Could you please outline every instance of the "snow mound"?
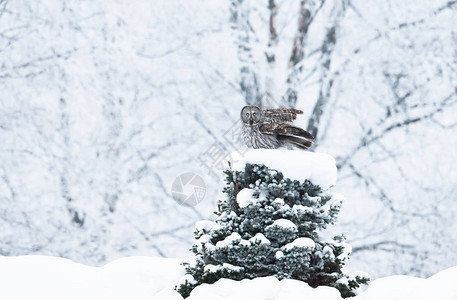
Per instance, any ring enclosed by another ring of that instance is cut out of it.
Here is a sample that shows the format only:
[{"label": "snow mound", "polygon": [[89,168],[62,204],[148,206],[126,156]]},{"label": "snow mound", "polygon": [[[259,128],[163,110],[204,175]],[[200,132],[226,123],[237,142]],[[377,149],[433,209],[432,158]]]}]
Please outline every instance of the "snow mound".
[{"label": "snow mound", "polygon": [[209,299],[213,300],[234,299],[264,299],[287,300],[302,299],[341,300],[339,291],[333,288],[325,287],[312,288],[306,283],[296,280],[286,279],[280,281],[273,276],[257,278],[251,280],[247,279],[237,281],[226,279],[221,279],[211,285],[207,284],[203,284],[197,287],[192,291],[190,297],[186,300],[198,300]]},{"label": "snow mound", "polygon": [[360,300],[383,300],[387,299],[416,300],[431,300],[435,299],[446,300],[453,300],[457,299],[457,285],[455,284],[457,280],[457,266],[443,271],[427,279],[413,277],[402,275],[391,276],[375,280],[371,283],[366,291],[353,299]]},{"label": "snow mound", "polygon": [[[221,279],[212,285],[204,284],[197,287],[192,291],[190,297],[185,300],[203,300],[210,299],[218,300],[241,299],[278,300],[312,299],[327,300],[343,300],[338,290],[334,288],[323,286],[315,288],[311,288],[307,283],[300,281],[288,279],[279,281],[275,277],[270,276],[250,280],[246,279],[240,281],[236,281],[227,279]],[[391,276],[375,280],[371,283],[366,291],[357,296],[345,299],[356,300],[432,300],[436,299],[445,300],[453,300],[457,299],[457,286],[455,282],[457,278],[457,267],[453,267],[437,274],[427,279],[418,278],[407,276]]]},{"label": "snow mound", "polygon": [[223,240],[216,243],[216,247],[226,247],[234,243],[234,242],[238,242],[241,240],[241,236],[236,232],[233,232],[232,234],[228,236]]},{"label": "snow mound", "polygon": [[0,299],[5,300],[24,300],[33,299],[60,300],[64,299],[68,300],[77,299],[119,300],[132,299],[182,300],[181,296],[173,290],[176,283],[184,274],[183,259],[176,259],[152,257],[129,257],[116,260],[102,267],[93,267],[80,264],[64,258],[45,256],[32,256],[4,257],[0,256],[0,280],[1,284]]},{"label": "snow mound", "polygon": [[244,171],[245,163],[258,164],[263,164],[269,168],[282,172],[285,177],[302,182],[309,179],[313,184],[318,185],[322,188],[326,189],[335,184],[337,177],[337,171],[334,158],[328,154],[297,150],[275,149],[249,149],[242,153],[238,152],[231,153],[227,160],[233,170]]},{"label": "snow mound", "polygon": [[205,266],[204,270],[210,272],[215,273],[220,270],[223,269],[227,269],[237,271],[239,271],[243,268],[226,263],[225,262],[222,266],[220,265],[215,265],[209,264]]},{"label": "snow mound", "polygon": [[273,226],[276,226],[284,228],[293,229],[297,229],[297,227],[292,221],[285,219],[278,219],[273,222]]},{"label": "snow mound", "polygon": [[195,225],[196,230],[201,231],[205,230],[203,231],[209,232],[216,224],[215,222],[207,220],[200,220],[202,221],[197,221]]},{"label": "snow mound", "polygon": [[252,201],[251,202],[255,190],[253,189],[244,188],[237,194],[236,199],[238,204],[240,208],[244,208],[248,206]]},{"label": "snow mound", "polygon": [[284,247],[286,250],[290,250],[294,248],[294,247],[301,248],[313,248],[315,247],[315,243],[312,239],[304,237],[301,237],[294,240],[294,241],[284,246]]},{"label": "snow mound", "polygon": [[[183,259],[177,259],[146,257],[131,257],[119,259],[99,268],[82,265],[63,258],[42,256],[0,257],[0,300],[57,299],[72,299],[123,300],[127,299],[184,300],[173,288],[184,276]],[[312,299],[342,300],[337,289],[325,286],[312,288],[305,282],[287,279],[280,281],[273,276],[237,281],[222,278],[213,284],[202,284],[193,290],[188,300],[217,300],[240,299],[275,300]],[[366,291],[355,297],[345,299],[358,300],[429,300],[433,299],[446,300],[457,300],[457,267],[453,267],[426,279],[404,276],[392,276],[375,280],[371,283]],[[275,256],[282,256],[282,252],[278,251]],[[223,265],[235,269],[240,267]],[[220,266],[211,266],[215,270]]]},{"label": "snow mound", "polygon": [[260,244],[265,244],[269,245],[270,243],[270,241],[261,233],[257,233],[256,235],[249,240],[250,241],[253,243],[256,243],[258,240]]}]

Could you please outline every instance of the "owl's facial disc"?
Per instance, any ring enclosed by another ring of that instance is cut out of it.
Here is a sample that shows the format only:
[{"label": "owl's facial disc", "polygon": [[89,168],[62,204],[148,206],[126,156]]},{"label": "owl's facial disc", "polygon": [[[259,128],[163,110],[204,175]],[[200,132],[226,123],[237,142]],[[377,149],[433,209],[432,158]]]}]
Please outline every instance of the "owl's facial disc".
[{"label": "owl's facial disc", "polygon": [[249,105],[251,106],[246,106],[242,109],[241,114],[241,118],[243,122],[247,125],[252,126],[258,125],[260,121],[260,109],[256,106]]}]

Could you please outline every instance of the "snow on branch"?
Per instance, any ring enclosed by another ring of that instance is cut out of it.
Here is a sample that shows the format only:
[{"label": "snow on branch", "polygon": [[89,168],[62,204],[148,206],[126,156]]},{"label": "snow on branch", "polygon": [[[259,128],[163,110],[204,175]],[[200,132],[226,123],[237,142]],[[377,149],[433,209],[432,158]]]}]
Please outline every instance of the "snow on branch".
[{"label": "snow on branch", "polygon": [[233,152],[228,158],[227,162],[233,170],[243,171],[246,163],[255,164],[262,164],[283,173],[284,177],[300,181],[310,180],[314,184],[319,185],[321,188],[326,189],[334,185],[337,178],[337,171],[334,158],[327,154],[303,151],[279,149],[252,149],[246,151],[243,156],[238,152]]}]

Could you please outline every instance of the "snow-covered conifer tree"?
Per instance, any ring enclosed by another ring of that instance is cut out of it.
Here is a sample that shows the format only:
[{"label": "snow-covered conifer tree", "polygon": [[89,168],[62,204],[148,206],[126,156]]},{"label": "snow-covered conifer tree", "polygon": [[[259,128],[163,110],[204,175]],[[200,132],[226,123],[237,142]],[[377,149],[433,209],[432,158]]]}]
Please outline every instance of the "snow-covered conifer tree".
[{"label": "snow-covered conifer tree", "polygon": [[312,287],[324,285],[338,288],[344,297],[354,295],[354,290],[370,280],[366,274],[348,275],[342,272],[342,268],[351,251],[350,245],[344,242],[344,235],[339,235],[329,239],[320,238],[320,233],[330,224],[335,222],[341,206],[343,198],[341,194],[334,193],[329,190],[336,180],[336,170],[333,158],[328,155],[301,151],[256,149],[251,150],[243,156],[238,156],[230,162],[231,168],[225,171],[226,177],[226,185],[223,191],[225,198],[218,201],[217,221],[197,221],[195,235],[196,241],[192,248],[197,258],[194,262],[186,264],[187,275],[184,283],[176,288],[186,298],[194,288],[203,283],[212,283],[221,278],[228,278],[238,280],[266,276],[274,276],[280,279],[295,279],[307,282]]}]

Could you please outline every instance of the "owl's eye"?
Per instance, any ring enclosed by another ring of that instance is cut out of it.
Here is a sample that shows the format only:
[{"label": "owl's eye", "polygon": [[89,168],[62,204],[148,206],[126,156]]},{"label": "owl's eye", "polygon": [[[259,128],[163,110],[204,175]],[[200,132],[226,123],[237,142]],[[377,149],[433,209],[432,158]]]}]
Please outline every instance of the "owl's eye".
[{"label": "owl's eye", "polygon": [[247,118],[249,115],[249,113],[246,113]]},{"label": "owl's eye", "polygon": [[257,114],[254,112],[253,115],[254,116]]}]

